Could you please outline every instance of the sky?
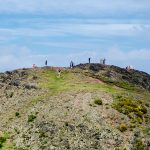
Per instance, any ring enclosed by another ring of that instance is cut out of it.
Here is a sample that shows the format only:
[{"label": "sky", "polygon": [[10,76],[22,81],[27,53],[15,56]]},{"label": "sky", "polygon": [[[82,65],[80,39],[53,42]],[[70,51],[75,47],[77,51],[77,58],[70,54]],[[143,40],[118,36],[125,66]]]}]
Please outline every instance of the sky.
[{"label": "sky", "polygon": [[125,0],[127,1],[118,0],[63,0],[0,0],[0,72],[2,72],[19,68],[32,67],[32,63],[40,67],[44,65],[46,59],[49,66],[69,66],[71,59],[76,64],[88,62],[88,58],[91,57],[91,62],[95,63],[99,63],[101,58],[106,58],[106,63],[110,65],[116,65],[121,67],[125,67],[131,65],[136,69],[150,73],[150,0]]}]

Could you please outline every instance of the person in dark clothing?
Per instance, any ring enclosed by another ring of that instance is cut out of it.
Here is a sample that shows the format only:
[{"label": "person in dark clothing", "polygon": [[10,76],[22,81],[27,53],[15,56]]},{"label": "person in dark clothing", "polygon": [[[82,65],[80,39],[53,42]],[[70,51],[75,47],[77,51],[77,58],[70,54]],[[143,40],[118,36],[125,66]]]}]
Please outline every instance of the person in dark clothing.
[{"label": "person in dark clothing", "polygon": [[74,62],[72,62],[72,69],[74,66]]},{"label": "person in dark clothing", "polygon": [[105,66],[106,60],[106,59],[104,58],[103,63]]},{"label": "person in dark clothing", "polygon": [[90,65],[91,58],[89,58],[89,63]]},{"label": "person in dark clothing", "polygon": [[70,68],[73,68],[74,66],[74,62],[72,60],[70,63]]},{"label": "person in dark clothing", "polygon": [[45,66],[47,66],[47,59],[45,62]]},{"label": "person in dark clothing", "polygon": [[73,62],[71,60],[70,64],[70,68],[72,68],[72,66]]}]

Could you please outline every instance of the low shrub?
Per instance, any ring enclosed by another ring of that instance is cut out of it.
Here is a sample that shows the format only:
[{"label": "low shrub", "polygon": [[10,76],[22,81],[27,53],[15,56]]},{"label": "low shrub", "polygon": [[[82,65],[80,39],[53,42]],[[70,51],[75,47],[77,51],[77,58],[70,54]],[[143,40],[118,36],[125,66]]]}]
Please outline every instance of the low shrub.
[{"label": "low shrub", "polygon": [[28,116],[28,122],[33,122],[36,118],[36,116],[32,114]]},{"label": "low shrub", "polygon": [[150,107],[149,103],[146,103],[145,105],[146,107]]},{"label": "low shrub", "polygon": [[7,138],[7,136],[0,136],[0,149],[3,148],[3,144],[6,142]]},{"label": "low shrub", "polygon": [[148,122],[150,119],[150,117],[147,115],[144,116],[145,122]]},{"label": "low shrub", "polygon": [[150,135],[150,127],[148,128],[144,128],[143,131],[145,134]]},{"label": "low shrub", "polygon": [[16,117],[20,117],[20,113],[18,112],[16,112],[15,115]]},{"label": "low shrub", "polygon": [[95,104],[98,105],[102,105],[103,104],[101,99],[100,98],[96,98],[94,101]]},{"label": "low shrub", "polygon": [[46,137],[46,133],[42,131],[40,131],[39,138],[45,138]]},{"label": "low shrub", "polygon": [[135,150],[145,150],[145,148],[142,141],[138,139],[135,141]]},{"label": "low shrub", "polygon": [[146,107],[142,105],[141,107],[141,111],[145,114],[147,113],[147,108]]},{"label": "low shrub", "polygon": [[127,130],[127,125],[125,124],[120,124],[118,128],[121,132],[123,132]]},{"label": "low shrub", "polygon": [[136,126],[136,124],[130,124],[130,128],[135,128]]},{"label": "low shrub", "polygon": [[120,96],[116,96],[114,101],[112,105],[113,108],[117,110],[121,113],[125,114],[126,115],[130,118],[132,123],[135,123],[136,122],[141,124],[144,120],[143,119],[144,117],[147,113],[147,109],[144,105],[141,100],[132,100],[131,98],[127,97]]}]

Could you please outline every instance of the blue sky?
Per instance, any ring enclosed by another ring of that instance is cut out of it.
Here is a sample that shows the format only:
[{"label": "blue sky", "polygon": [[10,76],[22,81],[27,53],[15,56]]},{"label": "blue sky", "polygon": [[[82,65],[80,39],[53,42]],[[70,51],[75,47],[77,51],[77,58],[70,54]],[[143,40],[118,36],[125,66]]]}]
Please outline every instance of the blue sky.
[{"label": "blue sky", "polygon": [[150,0],[128,0],[124,1],[118,0],[78,0],[74,1],[70,0],[25,0],[6,0],[4,1],[0,0],[0,52],[1,56],[0,63],[0,71],[12,70],[17,68],[30,67],[34,64],[38,66],[43,66],[46,59],[48,60],[48,65],[53,66],[68,66],[70,61],[73,60],[75,64],[87,62],[89,56],[92,62],[99,62],[101,58],[107,58],[107,64],[111,64],[123,67],[130,65],[134,66],[134,68],[140,70],[150,73]]}]

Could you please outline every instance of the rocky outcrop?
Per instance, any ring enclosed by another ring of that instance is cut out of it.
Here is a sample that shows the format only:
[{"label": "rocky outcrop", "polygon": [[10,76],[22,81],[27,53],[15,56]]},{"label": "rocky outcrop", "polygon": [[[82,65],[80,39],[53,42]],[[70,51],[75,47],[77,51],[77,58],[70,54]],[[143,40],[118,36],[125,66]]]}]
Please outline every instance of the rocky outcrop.
[{"label": "rocky outcrop", "polygon": [[37,77],[35,75],[31,78],[34,80],[30,80],[29,77],[28,71],[26,71],[22,69],[22,70],[6,71],[5,73],[1,73],[0,76],[0,88],[5,87],[7,89],[11,88],[16,87],[20,88],[21,87],[28,89],[33,89],[31,88],[36,89],[37,87],[37,86],[33,81],[37,79]]},{"label": "rocky outcrop", "polygon": [[[150,75],[144,72],[132,69],[133,70],[129,70],[115,66],[111,65],[94,64],[80,64],[75,67],[83,70],[84,71],[88,71],[94,75],[102,77],[106,78],[110,81],[111,80],[117,82],[115,81],[122,82],[127,82],[133,85],[138,86],[149,91],[150,91]],[[104,78],[100,78],[102,79]]]}]

